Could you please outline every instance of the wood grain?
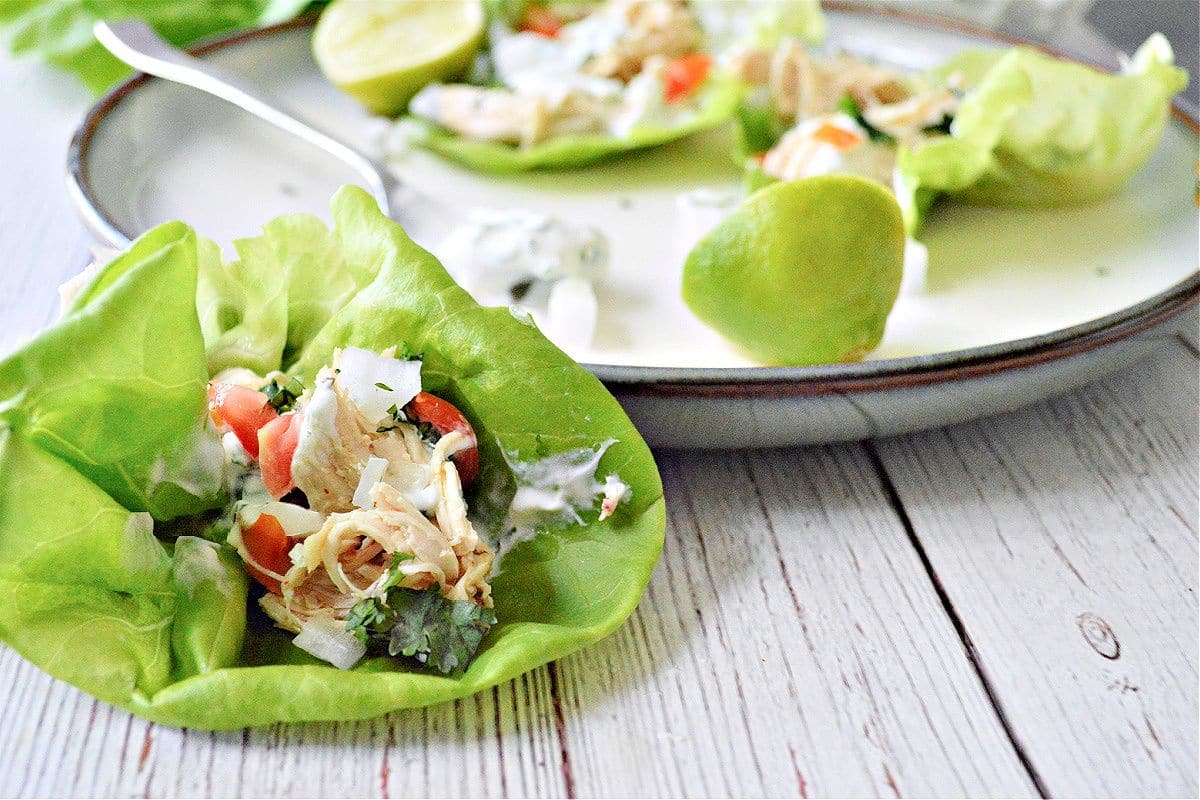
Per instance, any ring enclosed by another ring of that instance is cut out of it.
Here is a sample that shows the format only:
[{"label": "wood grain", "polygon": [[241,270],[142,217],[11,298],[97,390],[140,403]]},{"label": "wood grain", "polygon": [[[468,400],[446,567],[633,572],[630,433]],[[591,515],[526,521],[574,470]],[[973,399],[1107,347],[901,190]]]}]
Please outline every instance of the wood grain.
[{"label": "wood grain", "polygon": [[1022,748],[1050,794],[1073,796],[1194,796],[1197,791],[1197,457],[1197,362],[1195,352],[1177,343],[1120,376],[1024,412],[877,444],[878,452],[934,573],[978,654],[979,662]]},{"label": "wood grain", "polygon": [[463,702],[393,714],[381,719],[356,723],[281,725],[226,734],[161,727],[112,708],[46,676],[6,648],[0,647],[0,675],[13,690],[0,705],[0,763],[20,767],[0,770],[0,797],[68,796],[339,797],[497,796],[550,797],[566,795],[547,669],[542,669]]},{"label": "wood grain", "polygon": [[1034,790],[997,720],[896,516],[890,511],[869,461],[857,446],[742,454],[667,453],[660,456],[671,511],[667,552],[636,619],[611,639],[560,663],[573,776],[581,796],[668,796],[1027,795]]}]

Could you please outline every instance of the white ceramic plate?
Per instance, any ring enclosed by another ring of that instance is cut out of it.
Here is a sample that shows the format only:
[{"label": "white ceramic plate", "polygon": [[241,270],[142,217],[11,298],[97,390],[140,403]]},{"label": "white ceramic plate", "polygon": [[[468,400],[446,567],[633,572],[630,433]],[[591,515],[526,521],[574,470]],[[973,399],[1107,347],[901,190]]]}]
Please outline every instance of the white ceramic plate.
[{"label": "white ceramic plate", "polygon": [[[598,227],[608,235],[612,254],[609,277],[598,289],[601,322],[592,348],[573,354],[609,383],[652,443],[691,446],[771,445],[856,438],[951,422],[1021,405],[1087,381],[1146,352],[1151,338],[1198,295],[1195,125],[1179,114],[1150,163],[1118,197],[1090,207],[1048,211],[941,207],[922,236],[931,253],[926,276],[908,276],[881,345],[864,363],[813,368],[758,368],[688,312],[678,292],[683,259],[705,225],[703,216],[679,201],[680,194],[701,188],[737,194],[742,173],[732,159],[728,128],[578,171],[501,177],[477,175],[422,152],[410,153],[396,167],[416,197],[398,217],[418,242],[433,247],[468,207],[525,207]],[[88,222],[100,238],[119,245],[163,220],[182,219],[222,243],[256,232],[257,225],[281,212],[310,211],[325,216],[332,191],[355,176],[317,152],[214,98],[155,79],[137,78],[114,91],[88,115],[71,148],[72,184]],[[322,79],[309,54],[310,22],[227,38],[201,48],[204,56],[270,90],[299,115],[365,149],[378,148],[388,125],[369,116]],[[964,47],[995,44],[984,37],[923,19],[843,7],[828,12],[831,44],[919,69],[939,62]],[[737,425],[711,425],[713,417],[739,421]]]}]

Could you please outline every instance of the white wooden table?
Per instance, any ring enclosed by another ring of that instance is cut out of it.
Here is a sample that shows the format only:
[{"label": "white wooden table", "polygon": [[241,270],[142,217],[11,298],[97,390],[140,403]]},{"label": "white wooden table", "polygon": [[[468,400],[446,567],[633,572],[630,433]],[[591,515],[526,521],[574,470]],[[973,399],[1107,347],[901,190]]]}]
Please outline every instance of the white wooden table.
[{"label": "white wooden table", "polygon": [[[670,509],[667,548],[644,601],[629,623],[599,645],[467,701],[352,724],[292,725],[219,734],[166,728],[132,717],[50,678],[0,645],[0,796],[612,796],[683,795],[1195,796],[1197,792],[1197,605],[1198,355],[1194,317],[1156,356],[1102,383],[1020,412],[958,427],[874,443],[769,452],[659,453]],[[70,80],[33,64],[2,61],[0,70],[0,350],[6,351],[53,318],[56,284],[85,264],[89,241],[62,188],[63,158],[70,130],[89,100]]]}]

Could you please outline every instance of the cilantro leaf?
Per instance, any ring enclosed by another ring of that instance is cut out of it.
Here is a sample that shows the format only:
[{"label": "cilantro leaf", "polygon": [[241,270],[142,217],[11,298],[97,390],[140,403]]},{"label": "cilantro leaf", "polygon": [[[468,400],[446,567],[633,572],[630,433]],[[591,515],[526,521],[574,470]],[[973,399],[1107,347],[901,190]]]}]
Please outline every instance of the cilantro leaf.
[{"label": "cilantro leaf", "polygon": [[422,664],[431,665],[443,673],[449,673],[468,664],[496,618],[492,610],[470,603],[446,600],[435,585],[424,591],[394,589],[389,594],[389,605],[397,618],[388,638],[388,651],[390,655],[402,655],[415,658]]},{"label": "cilantro leaf", "polygon": [[412,658],[443,673],[449,673],[468,664],[496,618],[493,611],[471,603],[449,600],[443,597],[436,585],[424,590],[409,589],[393,585],[404,576],[393,566],[385,583],[388,588],[383,596],[363,600],[353,606],[347,618],[347,628],[363,643],[385,643],[388,655]]},{"label": "cilantro leaf", "polygon": [[278,412],[283,413],[292,410],[296,401],[303,393],[305,387],[299,379],[292,377],[285,385],[281,385],[277,380],[273,379],[260,390],[268,397],[268,404]]}]

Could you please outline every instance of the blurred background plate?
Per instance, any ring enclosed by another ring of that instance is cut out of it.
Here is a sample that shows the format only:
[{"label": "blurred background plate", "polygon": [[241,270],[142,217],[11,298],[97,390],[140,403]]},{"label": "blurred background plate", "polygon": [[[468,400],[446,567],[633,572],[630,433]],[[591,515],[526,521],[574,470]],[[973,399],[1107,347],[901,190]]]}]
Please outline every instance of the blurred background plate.
[{"label": "blurred background plate", "polygon": [[[1176,316],[1198,297],[1195,118],[1179,110],[1153,159],[1120,196],[1090,207],[1044,211],[958,207],[940,209],[923,235],[931,256],[925,280],[907,279],[881,346],[863,363],[804,368],[762,368],[754,365],[688,313],[677,293],[683,259],[704,223],[678,197],[697,188],[736,193],[741,172],[730,158],[730,130],[724,129],[577,172],[501,177],[476,175],[423,153],[408,153],[395,166],[412,191],[398,217],[417,241],[431,247],[469,207],[526,207],[602,228],[612,244],[610,277],[598,290],[602,316],[593,348],[574,354],[611,387],[650,442],[662,446],[732,447],[848,440],[946,424],[1016,407],[1080,385],[1143,356],[1180,324]],[[310,211],[325,218],[330,194],[354,175],[316,150],[215,99],[156,79],[136,77],[110,93],[89,112],[71,144],[70,184],[90,229],[105,243],[119,246],[161,221],[181,219],[225,245],[281,212]],[[378,150],[389,129],[324,81],[310,55],[311,19],[213,41],[194,51],[274,93],[299,116],[367,150]],[[964,22],[919,16],[898,6],[827,4],[830,44],[917,70],[936,63],[964,47],[1010,42]],[[1079,3],[1053,8],[1061,31],[1073,24],[1091,53],[1104,39],[1068,12]],[[981,22],[1011,29],[995,12]]]}]

